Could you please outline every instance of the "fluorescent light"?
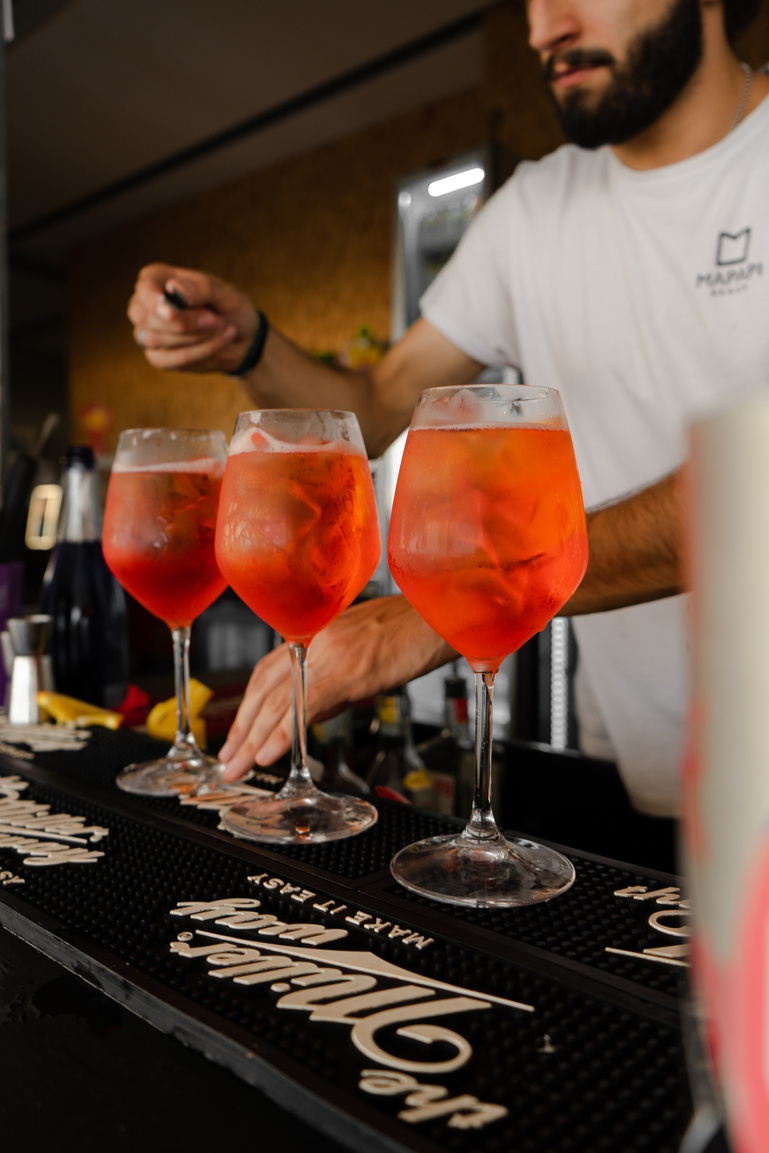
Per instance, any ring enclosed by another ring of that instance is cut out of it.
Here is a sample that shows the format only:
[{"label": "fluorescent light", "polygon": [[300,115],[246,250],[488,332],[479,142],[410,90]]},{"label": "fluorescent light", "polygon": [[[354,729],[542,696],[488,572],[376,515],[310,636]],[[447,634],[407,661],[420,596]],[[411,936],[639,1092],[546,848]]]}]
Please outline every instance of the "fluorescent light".
[{"label": "fluorescent light", "polygon": [[482,182],[485,174],[483,168],[474,167],[437,180],[430,183],[427,190],[430,196],[436,197]]}]

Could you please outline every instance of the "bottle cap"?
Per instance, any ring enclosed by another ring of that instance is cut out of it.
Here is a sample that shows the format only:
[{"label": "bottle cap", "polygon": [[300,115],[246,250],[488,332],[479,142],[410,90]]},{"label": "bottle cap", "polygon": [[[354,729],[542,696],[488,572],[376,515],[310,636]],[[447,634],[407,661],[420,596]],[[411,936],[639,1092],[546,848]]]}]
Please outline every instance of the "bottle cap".
[{"label": "bottle cap", "polygon": [[66,455],[66,467],[68,468],[77,463],[81,464],[87,469],[93,470],[95,467],[95,458],[93,450],[89,445],[74,445],[68,447]]}]

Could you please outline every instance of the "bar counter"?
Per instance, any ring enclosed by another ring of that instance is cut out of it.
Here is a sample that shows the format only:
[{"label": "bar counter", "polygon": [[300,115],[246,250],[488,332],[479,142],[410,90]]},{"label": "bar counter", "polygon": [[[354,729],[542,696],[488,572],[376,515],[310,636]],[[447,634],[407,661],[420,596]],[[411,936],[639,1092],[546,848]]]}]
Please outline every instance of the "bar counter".
[{"label": "bar counter", "polygon": [[[378,824],[358,837],[321,845],[266,849],[218,830],[220,811],[235,795],[185,800],[132,797],[114,787],[121,766],[157,754],[159,744],[137,733],[96,730],[83,751],[38,753],[30,761],[0,756],[0,1121],[12,1153],[54,1148],[66,1132],[79,1150],[205,1149],[217,1144],[273,1150],[370,1150],[475,1153],[677,1153],[692,1111],[682,1040],[681,1009],[687,987],[686,904],[676,876],[567,848],[578,877],[565,896],[524,910],[457,910],[410,895],[389,876],[389,859],[401,845],[449,830],[451,820],[404,805],[380,801]],[[248,788],[274,789],[277,776],[257,773]]]}]

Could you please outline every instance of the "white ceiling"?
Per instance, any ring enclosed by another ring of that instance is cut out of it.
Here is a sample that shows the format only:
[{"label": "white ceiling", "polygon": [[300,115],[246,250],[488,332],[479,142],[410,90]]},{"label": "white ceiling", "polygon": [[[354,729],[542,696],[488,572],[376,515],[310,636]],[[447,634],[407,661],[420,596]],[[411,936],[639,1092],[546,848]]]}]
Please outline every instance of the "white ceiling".
[{"label": "white ceiling", "polygon": [[[434,48],[370,76],[205,156],[44,226],[44,218],[238,124],[275,108],[487,8],[491,0],[15,0],[20,36],[7,52],[7,102],[9,225],[13,252],[57,266],[70,246],[165,204],[474,84],[480,79],[480,33],[471,27]],[[49,17],[25,33],[21,16],[34,16],[33,5]]]}]

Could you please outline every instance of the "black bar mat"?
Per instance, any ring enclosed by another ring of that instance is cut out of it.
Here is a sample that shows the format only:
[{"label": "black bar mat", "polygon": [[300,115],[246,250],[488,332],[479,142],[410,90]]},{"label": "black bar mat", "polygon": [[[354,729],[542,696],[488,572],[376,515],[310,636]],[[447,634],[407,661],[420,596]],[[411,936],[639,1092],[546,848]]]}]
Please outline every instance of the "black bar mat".
[{"label": "black bar mat", "polygon": [[691,1112],[677,1014],[685,957],[679,936],[684,914],[675,879],[574,853],[578,881],[565,896],[531,909],[505,912],[455,910],[411,898],[388,877],[389,854],[416,837],[448,828],[446,821],[404,806],[381,805],[378,825],[359,837],[314,848],[268,851],[217,831],[218,812],[194,806],[126,797],[111,784],[121,763],[153,754],[157,746],[131,734],[98,734],[84,752],[39,755],[31,764],[0,762],[0,923],[155,1025],[209,1056],[350,1148],[364,1140],[374,1149],[625,1153],[632,1150],[676,1151]]}]

